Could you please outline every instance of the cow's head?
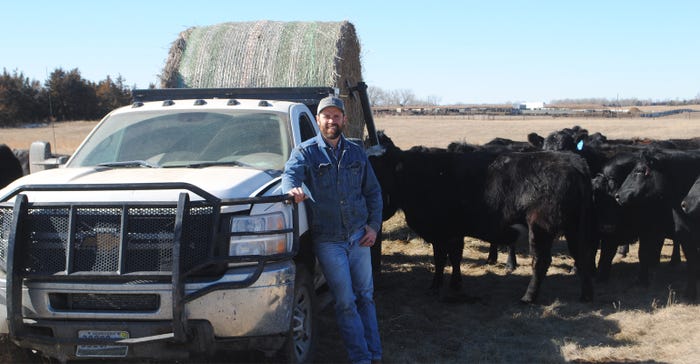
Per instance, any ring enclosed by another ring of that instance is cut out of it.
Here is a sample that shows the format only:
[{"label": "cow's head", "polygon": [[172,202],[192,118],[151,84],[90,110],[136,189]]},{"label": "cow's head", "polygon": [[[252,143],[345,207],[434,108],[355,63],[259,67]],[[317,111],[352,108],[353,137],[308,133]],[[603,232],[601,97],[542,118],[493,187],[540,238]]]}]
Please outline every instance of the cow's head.
[{"label": "cow's head", "polygon": [[599,234],[614,234],[618,229],[620,224],[623,223],[620,219],[626,208],[622,206],[617,202],[615,197],[620,187],[635,164],[637,159],[635,155],[626,153],[617,155],[607,162],[601,170],[592,180],[593,203],[598,230]]},{"label": "cow's head", "polygon": [[382,190],[383,208],[382,214],[383,220],[387,220],[395,214],[398,209],[398,204],[395,198],[397,189],[396,178],[397,167],[400,168],[400,159],[401,150],[394,145],[393,141],[381,130],[377,132],[379,145],[369,148],[367,152],[369,160],[380,184]]},{"label": "cow's head", "polygon": [[603,166],[600,171],[593,179],[593,185],[594,195],[607,195],[612,198],[613,198],[626,178],[635,166],[639,158],[636,154],[625,152],[620,152],[608,160]]},{"label": "cow's head", "polygon": [[550,133],[544,140],[541,149],[555,151],[580,151],[588,135],[588,131],[578,126],[574,126],[573,128],[567,128]]},{"label": "cow's head", "polygon": [[651,149],[640,152],[639,157],[631,171],[626,177],[615,195],[617,202],[622,205],[644,205],[657,202],[663,199],[664,193],[668,185],[663,172],[664,165],[663,161],[667,155],[662,151],[655,149]]},{"label": "cow's head", "polygon": [[700,176],[694,183],[690,189],[688,193],[683,199],[681,203],[681,208],[683,212],[689,215],[694,216],[696,220],[700,215]]},{"label": "cow's head", "polygon": [[545,138],[534,132],[528,134],[527,139],[530,144],[536,149],[542,149],[543,147],[544,139]]}]

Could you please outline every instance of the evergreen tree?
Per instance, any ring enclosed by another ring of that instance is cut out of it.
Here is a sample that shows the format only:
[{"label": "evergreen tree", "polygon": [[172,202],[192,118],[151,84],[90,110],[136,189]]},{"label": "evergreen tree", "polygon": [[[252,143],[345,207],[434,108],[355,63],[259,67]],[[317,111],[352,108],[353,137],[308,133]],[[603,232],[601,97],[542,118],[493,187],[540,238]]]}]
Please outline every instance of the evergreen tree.
[{"label": "evergreen tree", "polygon": [[114,82],[109,75],[105,80],[98,82],[96,89],[96,95],[98,99],[98,113],[100,117],[102,117],[111,111],[119,107],[129,104],[131,100],[131,90],[125,85],[124,80],[120,74]]},{"label": "evergreen tree", "polygon": [[60,68],[56,68],[50,75],[45,84],[49,95],[54,117],[59,121],[74,120],[95,120],[100,118],[98,110],[98,100],[95,84],[82,78],[78,69],[76,68],[67,72]]},{"label": "evergreen tree", "polygon": [[31,81],[20,72],[15,70],[11,74],[4,68],[3,72],[0,76],[0,126],[13,126],[28,122],[35,122],[43,119],[47,117],[49,110],[44,104],[46,95],[38,81]]}]

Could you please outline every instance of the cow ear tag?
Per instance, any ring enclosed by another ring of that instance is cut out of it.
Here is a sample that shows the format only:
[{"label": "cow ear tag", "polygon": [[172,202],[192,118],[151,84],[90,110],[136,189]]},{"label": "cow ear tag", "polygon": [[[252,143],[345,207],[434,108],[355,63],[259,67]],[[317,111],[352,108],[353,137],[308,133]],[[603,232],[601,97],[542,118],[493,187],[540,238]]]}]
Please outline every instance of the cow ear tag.
[{"label": "cow ear tag", "polygon": [[578,151],[581,151],[583,148],[584,144],[583,140],[581,140],[577,143],[576,147]]}]

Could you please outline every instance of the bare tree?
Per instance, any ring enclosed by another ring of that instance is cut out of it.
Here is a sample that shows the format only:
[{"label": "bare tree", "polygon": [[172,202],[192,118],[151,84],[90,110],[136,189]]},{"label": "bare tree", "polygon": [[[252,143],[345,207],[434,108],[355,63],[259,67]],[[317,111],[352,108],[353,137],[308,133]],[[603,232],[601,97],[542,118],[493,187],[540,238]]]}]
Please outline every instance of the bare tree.
[{"label": "bare tree", "polygon": [[373,86],[369,86],[367,90],[370,103],[371,106],[387,106],[387,92],[381,88]]},{"label": "bare tree", "polygon": [[416,99],[415,95],[412,90],[406,89],[401,89],[396,91],[396,93],[398,100],[398,104],[404,106],[415,105],[416,103]]},{"label": "bare tree", "polygon": [[429,106],[436,106],[440,105],[441,99],[439,96],[435,95],[429,95],[422,103]]}]

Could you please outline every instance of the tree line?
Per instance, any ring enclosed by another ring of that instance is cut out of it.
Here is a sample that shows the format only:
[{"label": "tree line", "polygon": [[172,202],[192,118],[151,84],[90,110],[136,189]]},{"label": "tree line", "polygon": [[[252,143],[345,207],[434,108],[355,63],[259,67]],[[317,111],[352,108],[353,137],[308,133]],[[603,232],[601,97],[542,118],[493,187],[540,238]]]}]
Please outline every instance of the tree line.
[{"label": "tree line", "polygon": [[547,104],[555,106],[558,105],[601,105],[607,107],[656,106],[679,106],[700,104],[700,92],[694,99],[654,101],[650,99],[642,100],[635,98],[614,99],[600,98],[590,98],[568,99],[553,100]]},{"label": "tree line", "polygon": [[[388,90],[371,86],[367,88],[370,101],[372,107],[397,107],[420,106],[442,106],[440,97],[436,96],[430,96],[423,98],[417,97],[411,89],[402,89]],[[628,98],[621,99],[595,98],[563,99],[556,99],[546,103],[552,106],[571,105],[600,105],[606,107],[657,106],[655,105],[672,106],[695,105],[700,104],[700,92],[695,98],[680,100],[659,100]],[[516,103],[508,101],[501,103],[505,105],[514,104]]]},{"label": "tree line", "polygon": [[31,80],[18,70],[9,72],[4,68],[0,79],[0,127],[18,126],[24,124],[51,121],[86,120],[98,120],[115,108],[129,104],[131,100],[131,90],[126,84],[124,78],[120,75],[115,78],[108,76],[103,80],[95,82],[84,79],[77,68],[67,71],[57,67],[43,84],[36,80]]}]

